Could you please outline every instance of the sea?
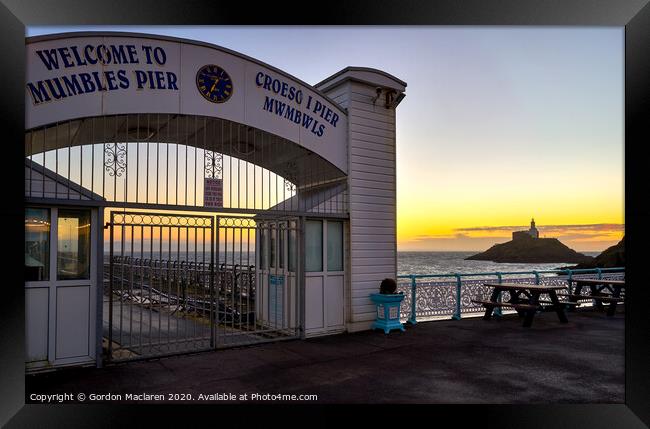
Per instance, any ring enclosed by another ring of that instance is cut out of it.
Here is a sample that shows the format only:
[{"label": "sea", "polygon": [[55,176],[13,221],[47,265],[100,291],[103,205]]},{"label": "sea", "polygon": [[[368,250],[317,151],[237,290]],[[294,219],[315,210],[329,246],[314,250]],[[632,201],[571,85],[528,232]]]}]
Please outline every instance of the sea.
[{"label": "sea", "polygon": [[[418,274],[422,275],[433,274],[449,274],[453,273],[464,274],[488,272],[538,271],[545,270],[551,270],[574,265],[576,264],[562,261],[554,263],[533,264],[525,263],[497,263],[489,261],[464,260],[468,257],[477,253],[470,251],[465,252],[455,251],[451,252],[435,251],[397,251],[397,267],[398,275]],[[209,253],[204,255],[200,250],[195,254],[192,248],[178,252],[153,252],[153,259],[162,259],[198,261],[209,262],[210,258]],[[254,251],[247,252],[231,251],[226,254],[222,251],[219,255],[219,263],[246,265],[255,265],[255,255]],[[132,256],[136,258],[151,258],[152,254],[146,250],[136,248],[133,253],[125,248],[125,255]],[[601,252],[580,252],[586,255],[596,256]],[[109,249],[105,249],[105,262],[109,262]]]},{"label": "sea", "polygon": [[[398,251],[397,256],[398,260],[397,265],[398,275],[423,274],[444,274],[455,273],[462,274],[491,272],[533,271],[550,270],[574,265],[576,264],[560,261],[553,263],[539,263],[535,264],[523,263],[499,263],[488,261],[466,260],[464,259],[479,252],[464,252],[456,251],[452,252],[432,251]],[[596,256],[601,252],[580,252],[586,255]]]}]

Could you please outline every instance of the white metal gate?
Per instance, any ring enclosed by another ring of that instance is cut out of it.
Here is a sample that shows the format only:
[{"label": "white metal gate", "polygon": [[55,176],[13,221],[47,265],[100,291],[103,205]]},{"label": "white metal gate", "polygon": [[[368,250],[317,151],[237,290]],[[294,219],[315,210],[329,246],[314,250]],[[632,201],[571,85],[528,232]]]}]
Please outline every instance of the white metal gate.
[{"label": "white metal gate", "polygon": [[214,347],[213,319],[215,306],[214,297],[214,263],[213,256],[214,216],[128,212],[112,212],[107,226],[110,230],[110,251],[104,272],[108,277],[108,289],[104,293],[105,336],[108,359],[112,361],[207,350]]},{"label": "white metal gate", "polygon": [[114,211],[106,227],[110,230],[110,250],[105,265],[106,289],[104,295],[104,346],[109,362],[192,352],[294,338],[300,335],[299,275],[298,224],[296,219],[263,219],[259,217],[223,217]]},{"label": "white metal gate", "polygon": [[216,292],[220,305],[220,312],[217,321],[217,346],[229,346],[256,343],[284,339],[297,338],[300,334],[299,276],[297,275],[299,264],[297,251],[299,224],[297,219],[264,218],[260,216],[252,217],[239,217],[226,216],[217,218],[217,242],[216,253],[218,262]]}]

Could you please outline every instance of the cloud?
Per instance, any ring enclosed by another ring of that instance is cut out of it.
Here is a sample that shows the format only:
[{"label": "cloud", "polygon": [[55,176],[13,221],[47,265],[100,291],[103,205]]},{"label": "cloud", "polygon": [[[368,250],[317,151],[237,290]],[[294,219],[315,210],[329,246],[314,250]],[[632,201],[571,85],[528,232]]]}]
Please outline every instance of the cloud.
[{"label": "cloud", "polygon": [[624,232],[625,226],[624,224],[589,224],[585,225],[556,225],[544,226],[537,228],[541,231],[548,232],[555,232],[562,233],[566,231],[572,231],[595,232],[599,233],[610,232]]},{"label": "cloud", "polygon": [[470,251],[485,250],[497,242],[504,242],[510,240],[510,237],[471,237],[465,234],[456,234],[452,235],[420,235],[407,240],[399,240],[398,245],[400,250],[427,250],[464,251]]},{"label": "cloud", "polygon": [[[529,225],[524,226],[484,226],[453,229],[453,233],[417,235],[406,240],[400,238],[399,243],[400,250],[428,250],[432,249],[447,250],[484,250],[495,244],[510,241],[512,237],[512,231],[527,230]],[[600,251],[618,242],[625,229],[624,224],[602,224],[585,224],[547,225],[539,227],[540,237],[555,238],[572,248],[585,251]]]},{"label": "cloud", "polygon": [[[557,225],[547,225],[538,227],[541,236],[547,235],[558,239],[575,240],[592,240],[598,238],[607,238],[611,239],[612,235],[617,235],[625,230],[625,224],[603,224]],[[473,240],[485,238],[486,236],[479,233],[488,232],[490,240],[511,240],[511,231],[526,230],[530,227],[526,226],[484,226],[453,229],[455,233],[449,234],[440,234],[416,235],[408,241],[418,242],[435,240],[439,241],[454,240]]]},{"label": "cloud", "polygon": [[456,231],[468,232],[485,231],[514,231],[527,228],[530,226],[478,226],[480,227],[459,228],[453,229]]},{"label": "cloud", "polygon": [[[460,233],[455,234],[427,235],[417,235],[413,237],[410,241],[416,241],[443,240],[459,240],[468,239],[473,240],[486,238],[488,237],[480,237],[472,236],[468,234]],[[490,240],[499,239],[509,240],[512,237],[509,235],[507,236],[493,236],[489,237]]]},{"label": "cloud", "polygon": [[[610,232],[619,232],[624,231],[625,224],[602,223],[600,224],[558,225],[551,225],[537,226],[537,228],[540,232],[556,232],[560,233],[577,230],[581,231]],[[522,225],[518,226],[483,226],[464,228],[458,228],[454,230],[460,233],[507,231],[525,230],[529,228],[529,225]]]}]

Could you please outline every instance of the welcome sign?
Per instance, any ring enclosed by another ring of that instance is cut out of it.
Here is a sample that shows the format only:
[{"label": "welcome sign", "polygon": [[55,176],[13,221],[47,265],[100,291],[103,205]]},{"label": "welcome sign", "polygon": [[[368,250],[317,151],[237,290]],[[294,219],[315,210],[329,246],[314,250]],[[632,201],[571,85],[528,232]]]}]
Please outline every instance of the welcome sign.
[{"label": "welcome sign", "polygon": [[104,33],[69,33],[30,38],[27,47],[27,72],[25,88],[26,125],[29,129],[73,119],[118,114],[143,113],[162,113],[216,117],[244,124],[279,136],[303,146],[328,160],[342,171],[347,174],[347,113],[310,86],[283,72],[253,59],[220,47],[165,37],[138,35],[108,35]]},{"label": "welcome sign", "polygon": [[[50,101],[98,91],[111,91],[123,89],[127,89],[132,85],[141,90],[145,88],[154,89],[166,89],[178,91],[178,76],[173,72],[168,71],[136,69],[132,71],[132,76],[128,75],[125,69],[118,66],[128,64],[140,64],[141,59],[144,64],[165,66],[167,56],[164,49],[158,46],[140,45],[140,53],[134,44],[122,45],[109,45],[101,44],[97,46],[89,44],[84,46],[73,45],[56,48],[36,50],[35,53],[48,71],[60,72],[60,75],[36,81],[28,81],[26,85],[34,105]],[[66,70],[97,64],[104,66],[115,65],[116,69],[66,74]]]}]

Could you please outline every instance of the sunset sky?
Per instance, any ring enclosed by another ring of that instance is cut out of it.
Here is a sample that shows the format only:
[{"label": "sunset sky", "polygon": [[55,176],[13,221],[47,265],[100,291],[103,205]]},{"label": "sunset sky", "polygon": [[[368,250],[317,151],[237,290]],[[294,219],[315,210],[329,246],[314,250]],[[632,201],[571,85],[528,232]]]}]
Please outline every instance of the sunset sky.
[{"label": "sunset sky", "polygon": [[29,27],[27,36],[70,31],[104,30],[142,32],[200,40],[233,49],[277,67],[312,85],[349,65],[379,68],[407,82],[406,97],[397,109],[397,200],[399,250],[484,250],[495,243],[508,241],[513,230],[526,229],[533,216],[542,237],[555,237],[578,251],[599,251],[619,241],[624,232],[624,27],[207,27],[86,26],[82,27]]}]

